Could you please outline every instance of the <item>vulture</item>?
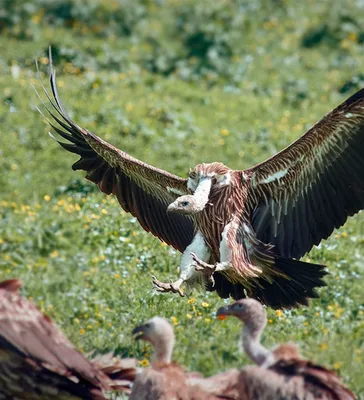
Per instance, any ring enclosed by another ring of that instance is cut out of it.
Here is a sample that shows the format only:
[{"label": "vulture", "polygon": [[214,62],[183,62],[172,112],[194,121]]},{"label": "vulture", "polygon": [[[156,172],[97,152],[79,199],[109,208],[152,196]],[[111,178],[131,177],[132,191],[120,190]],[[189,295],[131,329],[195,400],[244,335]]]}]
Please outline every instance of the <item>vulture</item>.
[{"label": "vulture", "polygon": [[[153,347],[153,352],[151,360],[151,367],[143,370],[138,373],[134,381],[130,398],[132,400],[206,400],[229,399],[231,397],[225,397],[216,389],[213,391],[205,391],[200,384],[203,380],[198,372],[188,373],[180,366],[172,361],[172,355],[175,339],[173,328],[166,319],[156,316],[146,323],[135,328],[132,333],[135,335],[135,340],[142,340],[150,342]],[[196,377],[196,381],[192,380]]]},{"label": "vulture", "polygon": [[291,145],[265,161],[245,170],[234,170],[219,162],[199,164],[190,171],[187,179],[147,164],[118,149],[74,122],[68,115],[59,98],[50,54],[50,95],[42,83],[49,105],[43,103],[51,118],[50,126],[63,140],[56,140],[64,149],[81,157],[72,166],[73,170],[85,170],[87,179],[95,183],[103,193],[115,195],[123,209],[134,216],[145,230],[182,253],[179,278],[174,282],[166,283],[153,279],[158,291],[183,294],[182,285],[186,282],[187,288],[200,284],[223,298],[237,298],[252,297],[273,308],[292,307],[307,305],[309,298],[317,297],[316,288],[325,285],[323,278],[326,273],[323,265],[297,261],[344,223],[346,219],[364,208],[364,89],[359,91],[328,114]]},{"label": "vulture", "polygon": [[136,374],[136,362],[132,359],[116,360],[110,354],[98,357],[91,361],[84,357],[69,341],[49,317],[45,315],[30,301],[21,296],[18,291],[21,286],[20,280],[15,279],[0,282],[0,398],[25,400],[54,398],[61,399],[80,399],[99,400],[106,399],[102,392],[116,390],[127,394]]},{"label": "vulture", "polygon": [[268,350],[259,341],[267,321],[266,313],[262,305],[254,299],[249,298],[240,300],[228,306],[222,307],[216,312],[219,320],[231,315],[240,319],[244,324],[242,335],[242,344],[247,355],[257,366],[246,367],[240,371],[239,375],[231,385],[228,393],[232,398],[248,400],[272,400],[276,399],[293,400],[356,400],[356,396],[347,388],[343,384],[334,372],[312,362],[301,358],[298,350],[294,344],[283,344],[272,350]]}]

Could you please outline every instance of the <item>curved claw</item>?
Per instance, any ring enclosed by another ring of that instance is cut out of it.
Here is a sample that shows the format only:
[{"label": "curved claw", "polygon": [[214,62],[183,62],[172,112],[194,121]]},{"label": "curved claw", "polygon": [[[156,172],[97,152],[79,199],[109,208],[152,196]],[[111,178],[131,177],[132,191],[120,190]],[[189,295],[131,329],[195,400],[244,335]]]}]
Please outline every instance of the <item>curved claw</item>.
[{"label": "curved claw", "polygon": [[173,283],[165,283],[160,281],[155,278],[153,278],[153,284],[157,287],[157,291],[165,293],[166,292],[170,292],[177,293],[182,297],[186,296],[185,295],[184,292],[180,289],[180,285],[181,285],[178,281]]}]

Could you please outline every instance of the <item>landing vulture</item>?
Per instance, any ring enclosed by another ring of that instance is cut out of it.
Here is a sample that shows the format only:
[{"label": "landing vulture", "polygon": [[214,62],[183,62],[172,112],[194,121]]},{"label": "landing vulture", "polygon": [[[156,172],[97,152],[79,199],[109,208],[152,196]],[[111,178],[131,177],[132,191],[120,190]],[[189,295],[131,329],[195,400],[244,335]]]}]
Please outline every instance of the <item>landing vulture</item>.
[{"label": "landing vulture", "polygon": [[134,359],[119,360],[114,358],[109,354],[89,360],[74,347],[49,317],[43,314],[32,302],[21,296],[18,292],[21,285],[20,281],[14,279],[0,282],[0,399],[73,399],[106,400],[102,390],[115,390],[126,393],[130,392],[130,386],[136,374],[136,364]]},{"label": "landing vulture", "polygon": [[242,299],[228,306],[222,307],[217,311],[217,317],[222,319],[228,316],[234,316],[241,320],[244,324],[242,335],[242,342],[244,350],[249,357],[258,367],[250,366],[242,369],[236,380],[236,384],[230,387],[228,394],[238,395],[232,398],[251,400],[260,399],[311,400],[357,400],[356,396],[345,386],[334,372],[301,357],[296,346],[292,344],[283,344],[272,350],[265,348],[259,340],[267,322],[266,313],[262,305],[254,299]]},{"label": "landing vulture", "polygon": [[116,148],[71,120],[59,99],[55,75],[50,57],[50,81],[52,96],[45,91],[50,103],[48,111],[53,121],[51,125],[55,132],[65,140],[58,143],[65,149],[80,156],[72,169],[87,171],[86,178],[98,185],[102,192],[115,195],[124,210],[132,214],[146,231],[183,253],[180,264],[180,277],[175,283],[165,283],[155,280],[158,290],[178,292],[182,296],[181,284],[199,282],[223,298],[231,297],[238,299],[246,296],[253,297],[272,307],[291,307],[308,303],[308,298],[317,296],[315,288],[323,285],[324,266],[296,261],[331,234],[335,228],[342,226],[348,217],[364,208],[364,90],[359,91],[327,115],[298,140],[271,158],[249,169],[233,170],[219,162],[197,165],[185,179],[149,165]]}]

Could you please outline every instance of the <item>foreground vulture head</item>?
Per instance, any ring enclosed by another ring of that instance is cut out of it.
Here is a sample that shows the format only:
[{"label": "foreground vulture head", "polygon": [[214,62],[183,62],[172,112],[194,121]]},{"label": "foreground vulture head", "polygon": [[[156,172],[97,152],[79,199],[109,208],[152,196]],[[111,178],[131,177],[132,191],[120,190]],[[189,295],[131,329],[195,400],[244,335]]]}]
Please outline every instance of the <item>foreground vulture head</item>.
[{"label": "foreground vulture head", "polygon": [[43,104],[51,120],[49,124],[61,140],[56,140],[66,150],[81,157],[71,166],[75,170],[86,171],[86,178],[97,185],[102,192],[114,195],[124,210],[135,217],[143,229],[183,253],[179,266],[180,276],[174,283],[153,281],[159,291],[183,294],[184,283],[189,291],[197,282],[223,298],[232,297],[237,300],[248,296],[274,308],[289,308],[308,304],[310,298],[318,297],[317,288],[324,286],[325,265],[307,263],[297,260],[346,222],[347,218],[364,208],[364,115],[364,89],[357,92],[325,116],[291,145],[264,161],[250,168],[234,170],[219,162],[198,165],[184,178],[148,164],[113,146],[73,121],[68,115],[59,97],[50,53],[49,61],[51,94],[42,83],[47,102]]},{"label": "foreground vulture head", "polygon": [[219,308],[216,314],[218,319],[224,319],[228,316],[234,316],[241,320],[251,331],[263,330],[266,325],[267,321],[266,311],[259,302],[253,299],[249,298],[240,300],[230,305]]},{"label": "foreground vulture head", "polygon": [[148,341],[153,346],[154,350],[152,358],[152,365],[159,364],[169,364],[171,361],[175,338],[173,329],[170,323],[164,318],[156,316],[144,324],[136,327],[132,332],[136,340],[141,340]]}]

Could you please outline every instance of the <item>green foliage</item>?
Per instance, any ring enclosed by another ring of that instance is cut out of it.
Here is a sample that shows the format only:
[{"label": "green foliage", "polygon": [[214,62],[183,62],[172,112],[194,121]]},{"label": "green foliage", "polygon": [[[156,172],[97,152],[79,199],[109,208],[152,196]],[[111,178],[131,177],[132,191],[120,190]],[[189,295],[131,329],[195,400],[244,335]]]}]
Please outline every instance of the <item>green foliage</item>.
[{"label": "green foliage", "polygon": [[[47,134],[49,130],[35,106],[45,110],[30,85],[41,91],[33,58],[38,57],[41,75],[47,82],[48,46],[52,45],[61,99],[73,120],[125,151],[151,164],[185,176],[189,168],[200,162],[221,161],[233,168],[245,168],[266,158],[290,143],[327,112],[362,86],[364,58],[361,26],[363,13],[356,1],[348,1],[345,9],[328,0],[317,2],[227,0],[199,2],[190,0],[128,1],[8,1],[0,11],[0,68],[0,119],[2,132],[0,146],[0,278],[19,277],[24,281],[24,294],[32,297],[39,306],[53,317],[72,340],[85,351],[96,349],[101,352],[115,349],[120,354],[148,358],[150,348],[131,340],[130,331],[134,325],[157,314],[170,318],[175,325],[177,340],[175,358],[189,368],[208,374],[247,363],[247,359],[236,349],[241,326],[236,321],[216,322],[213,313],[224,302],[213,293],[193,292],[189,298],[156,294],[151,283],[152,274],[163,280],[176,277],[180,255],[143,231],[132,217],[122,212],[114,199],[105,197],[79,172],[73,172],[70,166],[77,158],[63,151]],[[307,256],[311,261],[329,265],[328,286],[320,290],[320,297],[307,308],[276,313],[270,310],[264,343],[269,346],[291,340],[299,343],[304,355],[335,369],[358,395],[364,397],[362,370],[364,353],[363,256],[364,218],[360,213]],[[316,37],[307,42],[308,34],[316,31]]]}]

